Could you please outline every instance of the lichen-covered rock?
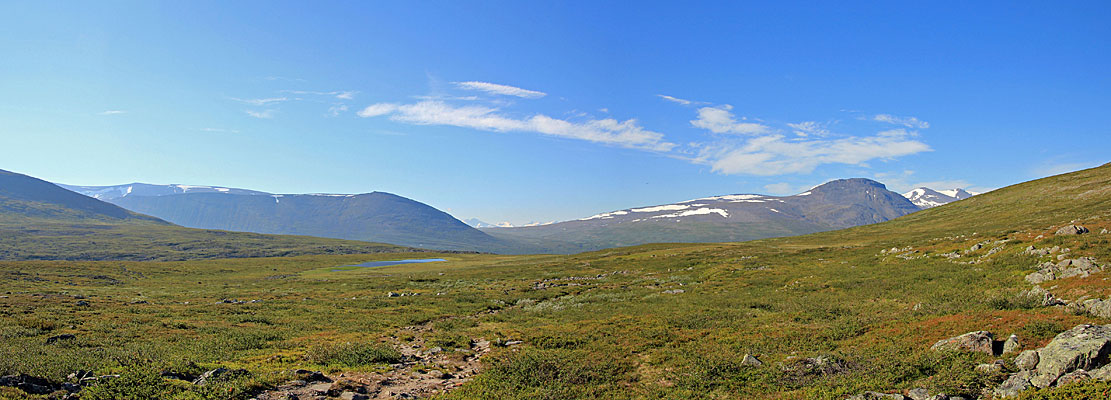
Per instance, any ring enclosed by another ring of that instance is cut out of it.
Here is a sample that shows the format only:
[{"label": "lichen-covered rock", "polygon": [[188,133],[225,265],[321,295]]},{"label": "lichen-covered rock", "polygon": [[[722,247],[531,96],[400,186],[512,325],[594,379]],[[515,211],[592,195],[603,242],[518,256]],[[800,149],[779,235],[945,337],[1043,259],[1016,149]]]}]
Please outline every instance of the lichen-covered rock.
[{"label": "lichen-covered rock", "polygon": [[1111,381],[1111,364],[1109,364],[1094,370],[1088,372],[1089,376],[1094,380],[1107,381]]},{"label": "lichen-covered rock", "polygon": [[1003,344],[1003,349],[1002,354],[1008,354],[1019,350],[1022,346],[1017,335],[1012,334]]},{"label": "lichen-covered rock", "polygon": [[991,332],[983,331],[976,331],[939,341],[932,346],[931,349],[941,351],[958,351],[981,352],[991,355],[994,354],[993,347],[993,336]]},{"label": "lichen-covered rock", "polygon": [[994,391],[994,395],[1000,398],[1017,396],[1019,394],[1032,386],[1030,382],[1031,372],[1025,370],[1017,373],[1013,374],[999,386]]},{"label": "lichen-covered rock", "polygon": [[861,394],[852,396],[847,399],[850,400],[906,400],[907,398],[900,394],[881,393],[879,392],[869,391]]},{"label": "lichen-covered rock", "polygon": [[1037,365],[1039,360],[1039,356],[1037,351],[1033,350],[1027,350],[1022,352],[1015,358],[1014,362],[1016,366],[1021,370],[1033,370]]},{"label": "lichen-covered rock", "polygon": [[1048,387],[1056,383],[1061,376],[1078,369],[1088,370],[1096,368],[1107,362],[1107,357],[1111,352],[1111,325],[1102,326],[1096,325],[1080,325],[1059,334],[1047,345],[1043,348],[1038,350],[1039,359],[1034,374],[1030,380],[1033,385],[1040,388]]},{"label": "lichen-covered rock", "polygon": [[1087,371],[1080,369],[1061,376],[1058,380],[1056,384],[1058,386],[1065,385],[1071,383],[1084,381],[1091,379]]},{"label": "lichen-covered rock", "polygon": [[1089,230],[1085,227],[1077,225],[1070,225],[1061,228],[1054,234],[1059,235],[1073,235],[1084,234],[1089,233]]}]

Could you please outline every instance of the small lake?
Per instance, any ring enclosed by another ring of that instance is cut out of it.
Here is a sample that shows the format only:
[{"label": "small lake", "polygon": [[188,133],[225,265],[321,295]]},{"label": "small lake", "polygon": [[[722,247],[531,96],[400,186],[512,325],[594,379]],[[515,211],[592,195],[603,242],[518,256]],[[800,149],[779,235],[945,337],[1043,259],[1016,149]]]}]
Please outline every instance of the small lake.
[{"label": "small lake", "polygon": [[[359,264],[345,265],[341,267],[363,267],[367,268],[406,264],[426,263],[433,262],[441,262],[446,261],[445,259],[435,258],[433,259],[412,259],[388,261],[372,261]],[[334,269],[331,271],[345,271],[342,269]]]}]

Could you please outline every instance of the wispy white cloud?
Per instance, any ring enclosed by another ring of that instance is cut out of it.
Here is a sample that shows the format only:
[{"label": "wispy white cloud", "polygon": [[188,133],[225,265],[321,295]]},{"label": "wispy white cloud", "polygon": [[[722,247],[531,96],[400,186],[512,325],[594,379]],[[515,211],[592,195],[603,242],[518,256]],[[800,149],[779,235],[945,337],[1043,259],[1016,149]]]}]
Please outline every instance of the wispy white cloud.
[{"label": "wispy white cloud", "polygon": [[291,100],[287,97],[259,98],[257,99],[244,99],[232,97],[229,99],[246,104],[257,106],[264,106],[288,101]]},{"label": "wispy white cloud", "polygon": [[127,111],[121,110],[109,110],[99,113],[99,115],[104,115],[106,116],[109,115],[118,115],[127,113]]},{"label": "wispy white cloud", "polygon": [[812,187],[814,185],[801,187],[784,182],[779,183],[776,183],[764,185],[763,188],[767,194],[778,195],[788,195],[797,194],[806,190],[806,188]]},{"label": "wispy white cloud", "polygon": [[719,107],[703,107],[698,109],[698,118],[690,122],[695,127],[708,130],[714,133],[722,134],[726,133],[733,134],[745,134],[749,135],[766,133],[771,131],[770,127],[763,124],[752,122],[738,122],[731,110],[732,106],[728,105],[724,105]]},{"label": "wispy white cloud", "polygon": [[896,125],[901,125],[910,128],[926,129],[930,126],[928,122],[920,120],[915,117],[899,117],[888,114],[878,114],[873,117],[873,120]]},{"label": "wispy white cloud", "polygon": [[252,110],[245,110],[245,113],[252,117],[262,119],[269,119],[274,117],[276,110],[272,109],[268,109],[260,111]]},{"label": "wispy white cloud", "polygon": [[793,129],[795,134],[802,137],[817,136],[827,136],[831,133],[825,125],[814,121],[806,121],[798,123],[787,123],[786,125],[792,129]]},{"label": "wispy white cloud", "polygon": [[422,101],[412,104],[379,103],[370,105],[357,113],[362,117],[373,117],[389,115],[389,119],[400,122],[422,125],[445,125],[499,132],[530,132],[639,149],[664,152],[672,150],[676,145],[664,140],[663,134],[645,129],[634,119],[620,121],[611,118],[601,119],[594,119],[578,122],[555,118],[540,113],[524,118],[516,118],[502,113],[499,109],[477,105],[456,106],[439,101]]},{"label": "wispy white cloud", "polygon": [[518,97],[532,99],[540,98],[546,96],[546,93],[538,91],[530,90],[517,87],[487,82],[473,81],[468,81],[464,82],[453,82],[455,86],[462,89],[482,91],[492,94]]},{"label": "wispy white cloud", "polygon": [[690,105],[694,102],[689,100],[674,97],[668,95],[658,94],[657,96],[665,100],[675,103],[683,105]]},{"label": "wispy white cloud", "polygon": [[347,105],[340,104],[342,105],[336,105],[329,108],[326,116],[335,117],[344,112],[345,112],[349,109]]},{"label": "wispy white cloud", "polygon": [[712,166],[713,171],[726,174],[741,174],[765,176],[812,173],[819,165],[832,164],[863,165],[869,161],[877,159],[887,160],[932,150],[929,146],[911,137],[910,133],[890,131],[873,136],[861,137],[854,136],[829,139],[791,140],[780,134],[763,135],[737,143],[726,142],[715,144],[704,145],[697,160]]},{"label": "wispy white cloud", "polygon": [[358,92],[356,91],[321,91],[299,90],[283,90],[280,92],[298,95],[325,96],[341,100],[352,100]]}]

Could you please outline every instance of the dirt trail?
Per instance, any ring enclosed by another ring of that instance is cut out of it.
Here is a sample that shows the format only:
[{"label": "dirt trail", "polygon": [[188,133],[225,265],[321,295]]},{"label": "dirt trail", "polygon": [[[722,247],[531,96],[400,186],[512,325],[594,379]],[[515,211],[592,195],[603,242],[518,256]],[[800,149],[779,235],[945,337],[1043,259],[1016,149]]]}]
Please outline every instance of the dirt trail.
[{"label": "dirt trail", "polygon": [[389,371],[369,373],[340,373],[326,376],[318,374],[314,376],[309,371],[304,371],[306,378],[289,382],[272,391],[266,392],[258,396],[258,400],[348,399],[410,399],[421,398],[445,392],[457,387],[481,371],[480,357],[490,351],[490,342],[485,340],[473,341],[470,349],[447,351],[438,348],[426,349],[424,335],[431,330],[431,322],[423,325],[405,328],[401,331],[412,334],[414,339],[405,343],[393,338],[394,345],[403,356],[402,363],[390,365]]}]

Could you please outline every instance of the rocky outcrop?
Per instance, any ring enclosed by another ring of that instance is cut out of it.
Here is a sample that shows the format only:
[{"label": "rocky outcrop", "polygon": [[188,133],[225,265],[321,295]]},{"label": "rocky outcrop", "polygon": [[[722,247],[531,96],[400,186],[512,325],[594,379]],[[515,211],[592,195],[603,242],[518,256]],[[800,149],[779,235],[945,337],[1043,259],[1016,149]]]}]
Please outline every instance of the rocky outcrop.
[{"label": "rocky outcrop", "polygon": [[1020,371],[1008,377],[1006,381],[995,389],[994,394],[999,397],[1015,396],[1030,387],[1045,388],[1094,378],[1105,379],[1111,378],[1111,366],[1108,366],[1111,353],[1111,325],[1079,325],[1056,336],[1051,342],[1041,349],[1021,352],[1014,362]]},{"label": "rocky outcrop", "polygon": [[753,356],[746,353],[742,359],[741,364],[747,366],[762,366],[764,362],[762,362]]},{"label": "rocky outcrop", "polygon": [[1037,284],[1051,280],[1060,279],[1077,276],[1086,277],[1092,273],[1104,271],[1104,267],[1096,262],[1095,258],[1087,257],[1072,259],[1064,259],[1055,264],[1051,262],[1046,262],[1038,266],[1039,270],[1030,274],[1025,277],[1026,281],[1032,284]]},{"label": "rocky outcrop", "polygon": [[1070,225],[1061,228],[1055,232],[1055,235],[1072,235],[1085,234],[1090,232],[1086,227],[1078,225]]},{"label": "rocky outcrop", "polygon": [[981,352],[991,355],[995,354],[993,347],[994,342],[992,333],[985,331],[976,331],[939,341],[931,347],[932,350],[943,351],[958,351]]}]

